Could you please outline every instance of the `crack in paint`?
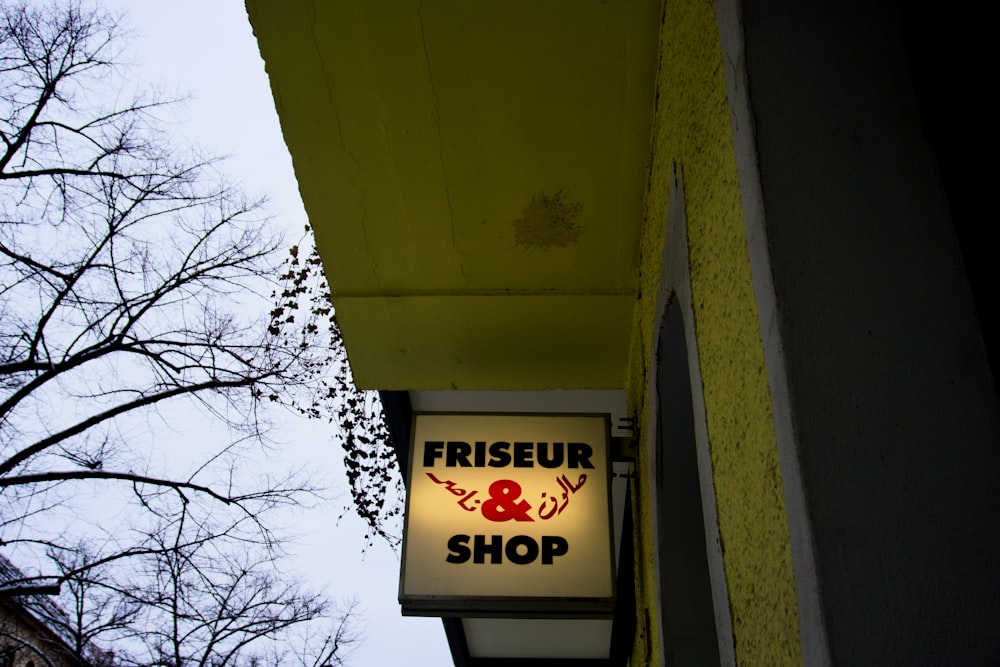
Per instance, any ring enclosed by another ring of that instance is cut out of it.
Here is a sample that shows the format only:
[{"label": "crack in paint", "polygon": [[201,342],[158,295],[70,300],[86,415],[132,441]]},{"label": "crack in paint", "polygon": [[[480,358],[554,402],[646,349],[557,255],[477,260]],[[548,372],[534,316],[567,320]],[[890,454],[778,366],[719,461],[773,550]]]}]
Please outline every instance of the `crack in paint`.
[{"label": "crack in paint", "polygon": [[[317,32],[317,1],[311,5],[310,20],[310,32],[312,44],[323,75],[328,100],[333,111],[337,137],[342,151],[350,160],[354,168],[350,180],[351,186],[359,193],[360,225],[363,231],[364,249],[370,260],[372,273],[376,284],[382,283],[378,274],[378,264],[370,242],[367,225],[368,220],[367,193],[358,183],[362,170],[361,162],[355,154],[348,148],[341,117],[341,109],[337,103],[333,76],[323,54]],[[313,220],[313,230],[320,226]]]},{"label": "crack in paint", "polygon": [[[434,124],[438,139],[438,154],[446,203],[449,213],[449,220],[452,244],[456,251],[460,252],[457,240],[454,211],[445,162],[443,134],[441,129],[438,93],[434,81],[429,51],[427,45],[422,8],[422,2],[417,3],[417,13],[420,30],[421,43],[427,70],[428,83],[433,100]],[[471,278],[465,270],[464,262],[459,262],[459,271],[465,279]]]}]

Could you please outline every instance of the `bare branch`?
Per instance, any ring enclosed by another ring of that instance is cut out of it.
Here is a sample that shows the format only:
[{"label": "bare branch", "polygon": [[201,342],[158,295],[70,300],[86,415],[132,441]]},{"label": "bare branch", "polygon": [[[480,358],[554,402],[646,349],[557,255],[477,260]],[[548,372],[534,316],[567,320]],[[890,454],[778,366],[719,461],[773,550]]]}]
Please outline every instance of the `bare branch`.
[{"label": "bare branch", "polygon": [[59,432],[42,439],[10,456],[0,464],[0,475],[5,475],[31,457],[58,443],[118,416],[180,395],[191,394],[206,390],[215,390],[234,387],[249,386],[255,381],[249,377],[237,380],[229,381],[215,380],[198,384],[181,386],[127,402],[83,420]]},{"label": "bare branch", "polygon": [[130,473],[90,470],[75,470],[73,471],[51,471],[42,473],[0,477],[0,488],[18,485],[34,484],[57,481],[106,479],[111,480],[127,481],[140,484],[146,484],[174,489],[178,491],[185,490],[198,491],[226,504],[235,503],[254,497],[252,494],[245,496],[229,496],[219,493],[208,487],[187,482],[156,478]]}]

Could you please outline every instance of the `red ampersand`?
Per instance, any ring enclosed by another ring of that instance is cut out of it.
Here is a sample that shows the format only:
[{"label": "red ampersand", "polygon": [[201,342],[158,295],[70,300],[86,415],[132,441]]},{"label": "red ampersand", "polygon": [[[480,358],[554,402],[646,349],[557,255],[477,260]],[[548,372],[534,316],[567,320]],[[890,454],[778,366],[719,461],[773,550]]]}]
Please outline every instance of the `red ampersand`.
[{"label": "red ampersand", "polygon": [[495,522],[503,522],[512,519],[519,521],[534,521],[527,513],[532,507],[526,500],[517,500],[521,494],[521,487],[517,482],[510,480],[497,480],[490,485],[489,489],[490,499],[483,502],[481,509],[484,517]]}]

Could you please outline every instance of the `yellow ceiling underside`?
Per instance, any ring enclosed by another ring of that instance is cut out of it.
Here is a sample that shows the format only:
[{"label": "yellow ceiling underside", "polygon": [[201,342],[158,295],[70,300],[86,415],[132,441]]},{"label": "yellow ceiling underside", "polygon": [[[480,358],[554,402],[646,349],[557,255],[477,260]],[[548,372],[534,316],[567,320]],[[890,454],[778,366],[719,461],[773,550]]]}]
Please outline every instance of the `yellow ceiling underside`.
[{"label": "yellow ceiling underside", "polygon": [[623,386],[637,281],[638,241],[649,154],[649,134],[660,1],[413,2],[247,0],[307,212],[314,227],[358,386],[385,389],[486,389],[613,388]]}]

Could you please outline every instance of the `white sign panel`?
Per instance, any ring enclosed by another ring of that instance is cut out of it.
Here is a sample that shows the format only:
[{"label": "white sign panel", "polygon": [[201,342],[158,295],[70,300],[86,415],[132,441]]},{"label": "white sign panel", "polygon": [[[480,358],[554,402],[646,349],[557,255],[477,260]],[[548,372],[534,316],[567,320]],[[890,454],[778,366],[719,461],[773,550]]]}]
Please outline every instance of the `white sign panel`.
[{"label": "white sign panel", "polygon": [[610,504],[608,417],[604,415],[416,414],[413,427],[400,596],[404,613],[558,613],[600,615],[610,613],[615,591]]}]

